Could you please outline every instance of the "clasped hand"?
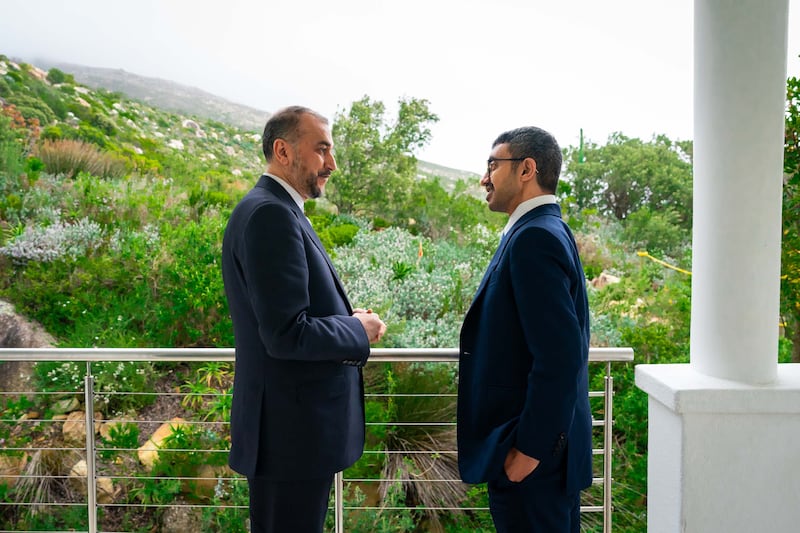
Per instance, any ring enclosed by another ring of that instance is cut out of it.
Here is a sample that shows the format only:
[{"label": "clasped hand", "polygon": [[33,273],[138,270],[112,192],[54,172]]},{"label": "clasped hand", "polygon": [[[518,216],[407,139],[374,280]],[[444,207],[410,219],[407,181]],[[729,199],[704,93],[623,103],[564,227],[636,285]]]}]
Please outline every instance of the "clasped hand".
[{"label": "clasped hand", "polygon": [[370,343],[378,343],[387,330],[386,325],[375,312],[374,314],[371,309],[366,309],[358,308],[353,310],[353,316],[359,319],[367,334]]}]

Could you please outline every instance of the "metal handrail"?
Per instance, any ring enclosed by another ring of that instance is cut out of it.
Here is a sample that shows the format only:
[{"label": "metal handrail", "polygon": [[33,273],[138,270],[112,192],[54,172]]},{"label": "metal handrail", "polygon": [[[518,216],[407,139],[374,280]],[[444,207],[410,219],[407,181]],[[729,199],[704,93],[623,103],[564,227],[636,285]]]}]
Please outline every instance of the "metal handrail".
[{"label": "metal handrail", "polygon": [[[91,362],[131,362],[138,361],[161,362],[234,362],[235,348],[0,348],[0,361],[36,362],[43,361],[62,361],[85,362],[87,367],[84,388],[87,465],[87,501],[89,521],[89,533],[97,533],[97,476],[96,469],[93,401],[94,393],[94,381],[91,371]],[[632,348],[608,348],[592,347],[589,354],[589,361],[595,363],[600,362],[605,363],[604,391],[591,391],[590,397],[603,397],[604,420],[595,420],[593,426],[603,426],[603,448],[593,452],[603,455],[603,477],[593,479],[594,484],[603,484],[603,505],[583,506],[582,512],[603,512],[603,533],[610,533],[612,508],[611,493],[611,477],[613,382],[610,371],[612,362],[632,362],[634,357]],[[458,362],[459,350],[454,348],[376,348],[371,350],[369,363],[416,362]],[[340,533],[344,532],[344,481],[358,481],[345,478],[341,472],[335,476],[334,504],[335,532]],[[25,393],[19,392],[0,392],[1,395]],[[439,453],[455,454],[455,451],[440,451]],[[449,422],[436,425],[453,425]],[[363,507],[346,507],[355,510]]]},{"label": "metal handrail", "polygon": [[[54,361],[102,362],[115,361],[125,362],[138,361],[197,362],[222,361],[234,362],[235,348],[0,348],[0,361]],[[455,348],[372,348],[368,362],[458,362],[459,350]],[[634,357],[632,348],[602,347],[591,347],[589,353],[589,362],[632,362]]]}]

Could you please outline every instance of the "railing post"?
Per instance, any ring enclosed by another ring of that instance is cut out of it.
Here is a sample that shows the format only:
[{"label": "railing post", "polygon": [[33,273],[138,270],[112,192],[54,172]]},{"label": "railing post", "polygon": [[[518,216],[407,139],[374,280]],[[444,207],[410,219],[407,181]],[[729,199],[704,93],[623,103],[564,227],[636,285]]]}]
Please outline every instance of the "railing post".
[{"label": "railing post", "polygon": [[343,472],[336,472],[334,481],[335,491],[335,503],[334,507],[335,519],[335,533],[344,533],[343,510]]},{"label": "railing post", "polygon": [[86,427],[85,431],[86,441],[87,486],[87,497],[88,529],[89,533],[97,533],[96,470],[95,439],[94,425],[93,388],[93,377],[91,373],[91,361],[86,362],[87,368],[85,378],[85,409]]},{"label": "railing post", "polygon": [[604,470],[603,499],[603,533],[611,533],[612,521],[612,441],[613,409],[613,378],[611,375],[611,362],[606,362],[606,374],[604,380],[604,410],[605,414],[604,435],[604,453],[603,466]]}]

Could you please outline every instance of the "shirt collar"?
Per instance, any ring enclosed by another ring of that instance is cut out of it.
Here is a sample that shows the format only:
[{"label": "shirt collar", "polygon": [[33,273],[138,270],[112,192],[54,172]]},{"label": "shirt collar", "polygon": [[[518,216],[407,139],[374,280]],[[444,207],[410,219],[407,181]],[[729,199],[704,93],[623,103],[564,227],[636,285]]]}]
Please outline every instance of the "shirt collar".
[{"label": "shirt collar", "polygon": [[303,206],[304,206],[304,202],[302,197],[292,186],[282,179],[272,174],[266,173],[264,174],[268,176],[274,180],[283,187],[292,198],[298,206],[302,212],[304,211]]},{"label": "shirt collar", "polygon": [[520,203],[510,216],[501,234],[505,235],[523,215],[540,206],[547,204],[557,204],[555,195],[550,194],[546,194],[526,200]]}]

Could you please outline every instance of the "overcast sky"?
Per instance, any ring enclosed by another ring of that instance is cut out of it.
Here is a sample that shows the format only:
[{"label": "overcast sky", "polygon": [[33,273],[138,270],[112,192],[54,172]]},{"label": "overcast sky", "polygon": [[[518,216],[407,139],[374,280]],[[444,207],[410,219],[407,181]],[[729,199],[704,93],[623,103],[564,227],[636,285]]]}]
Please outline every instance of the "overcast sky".
[{"label": "overcast sky", "polygon": [[[581,127],[586,139],[603,145],[612,131],[646,139],[661,132],[673,139],[692,139],[693,0],[456,0],[358,0],[262,1],[144,0],[121,2],[112,0],[1,0],[0,5],[0,53],[33,61],[37,58],[124,70],[194,86],[234,101],[268,111],[292,104],[307,105],[331,117],[365,95],[385,103],[393,112],[400,97],[425,98],[439,118],[430,145],[417,154],[422,160],[481,173],[492,141],[501,131],[524,125],[536,125],[551,131],[563,146],[577,146]],[[787,75],[800,76],[800,0],[791,0]]]}]

